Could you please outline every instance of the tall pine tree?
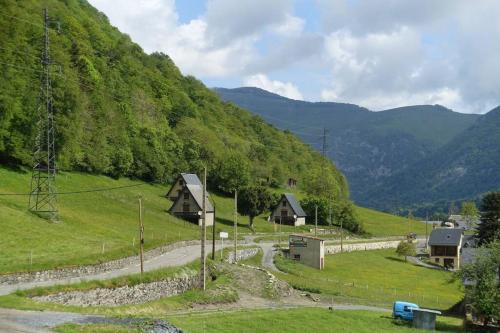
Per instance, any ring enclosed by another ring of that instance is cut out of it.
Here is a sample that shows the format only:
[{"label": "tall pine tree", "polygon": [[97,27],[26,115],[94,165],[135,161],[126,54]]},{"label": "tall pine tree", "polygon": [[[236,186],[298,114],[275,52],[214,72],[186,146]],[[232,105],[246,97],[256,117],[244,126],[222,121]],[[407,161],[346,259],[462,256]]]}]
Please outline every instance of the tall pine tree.
[{"label": "tall pine tree", "polygon": [[482,201],[481,214],[481,221],[480,225],[476,228],[476,234],[479,240],[480,245],[489,243],[500,240],[500,191],[498,192],[492,192],[485,195]]}]

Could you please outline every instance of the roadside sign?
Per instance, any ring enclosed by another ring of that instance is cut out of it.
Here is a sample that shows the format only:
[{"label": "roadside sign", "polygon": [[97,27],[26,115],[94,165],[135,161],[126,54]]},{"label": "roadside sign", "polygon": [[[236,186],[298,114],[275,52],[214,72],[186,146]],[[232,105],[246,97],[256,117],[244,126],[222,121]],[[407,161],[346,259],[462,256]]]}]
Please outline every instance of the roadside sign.
[{"label": "roadside sign", "polygon": [[228,233],[226,232],[220,232],[220,238],[223,239],[227,239],[228,237]]}]

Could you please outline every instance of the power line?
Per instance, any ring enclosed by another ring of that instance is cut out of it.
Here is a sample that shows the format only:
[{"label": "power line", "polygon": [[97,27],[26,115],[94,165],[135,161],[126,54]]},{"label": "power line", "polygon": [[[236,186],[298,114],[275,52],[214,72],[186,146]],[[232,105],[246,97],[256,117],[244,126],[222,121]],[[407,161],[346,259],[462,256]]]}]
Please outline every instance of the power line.
[{"label": "power line", "polygon": [[[54,194],[61,195],[66,195],[79,194],[86,193],[101,192],[115,190],[119,189],[135,187],[147,185],[153,185],[153,183],[138,183],[140,184],[136,184],[113,187],[101,188],[75,191],[61,192],[54,193]],[[0,196],[27,196],[31,195],[31,193],[0,193]]]}]

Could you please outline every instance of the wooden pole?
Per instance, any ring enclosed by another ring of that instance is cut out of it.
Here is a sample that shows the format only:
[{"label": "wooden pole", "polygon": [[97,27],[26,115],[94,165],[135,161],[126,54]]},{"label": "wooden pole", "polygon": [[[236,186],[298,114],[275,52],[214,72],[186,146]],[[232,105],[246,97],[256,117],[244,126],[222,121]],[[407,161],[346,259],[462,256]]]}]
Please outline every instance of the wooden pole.
[{"label": "wooden pole", "polygon": [[235,204],[234,209],[235,209],[234,214],[234,262],[236,265],[237,261],[237,236],[238,238],[237,229],[237,219],[238,215],[237,208],[237,203],[238,199],[237,194],[237,190],[235,190],[235,201],[234,199]]},{"label": "wooden pole", "polygon": [[142,216],[142,198],[139,198],[139,214],[140,234],[140,263],[141,277],[144,272],[144,259],[143,255],[144,247],[144,228]]},{"label": "wooden pole", "polygon": [[212,260],[215,260],[215,240],[216,236],[215,223],[216,223],[215,218],[215,214],[216,208],[214,203],[214,215],[212,229]]},{"label": "wooden pole", "polygon": [[427,251],[428,243],[428,222],[429,218],[427,213],[426,215],[425,228],[426,237],[425,235],[426,239],[425,244],[425,248]]},{"label": "wooden pole", "polygon": [[201,248],[201,272],[200,276],[201,280],[201,286],[203,290],[206,290],[206,259],[205,255],[206,235],[206,166],[204,169],[203,198],[202,201],[202,213]]},{"label": "wooden pole", "polygon": [[340,219],[341,239],[341,254],[343,251],[343,223],[342,219]]},{"label": "wooden pole", "polygon": [[315,209],[315,235],[317,238],[317,222],[318,222],[317,218],[318,212],[318,207],[316,204]]}]

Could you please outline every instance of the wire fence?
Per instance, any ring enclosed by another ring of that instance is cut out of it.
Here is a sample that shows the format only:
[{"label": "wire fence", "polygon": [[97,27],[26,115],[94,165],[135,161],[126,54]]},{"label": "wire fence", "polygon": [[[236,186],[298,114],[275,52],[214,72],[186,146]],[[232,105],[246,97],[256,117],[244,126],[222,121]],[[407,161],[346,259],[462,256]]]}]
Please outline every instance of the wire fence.
[{"label": "wire fence", "polygon": [[[295,275],[307,280],[307,284],[300,282],[291,282],[292,286],[296,289],[313,292],[323,292],[338,297],[345,297],[359,299],[364,299],[376,303],[389,304],[397,300],[402,300],[416,303],[422,306],[433,308],[442,309],[450,307],[455,304],[458,300],[453,300],[447,297],[435,293],[415,291],[415,289],[410,286],[406,289],[369,284],[362,282],[343,280],[328,278],[320,278],[299,274]],[[315,288],[310,286],[324,286],[321,288]]]}]

